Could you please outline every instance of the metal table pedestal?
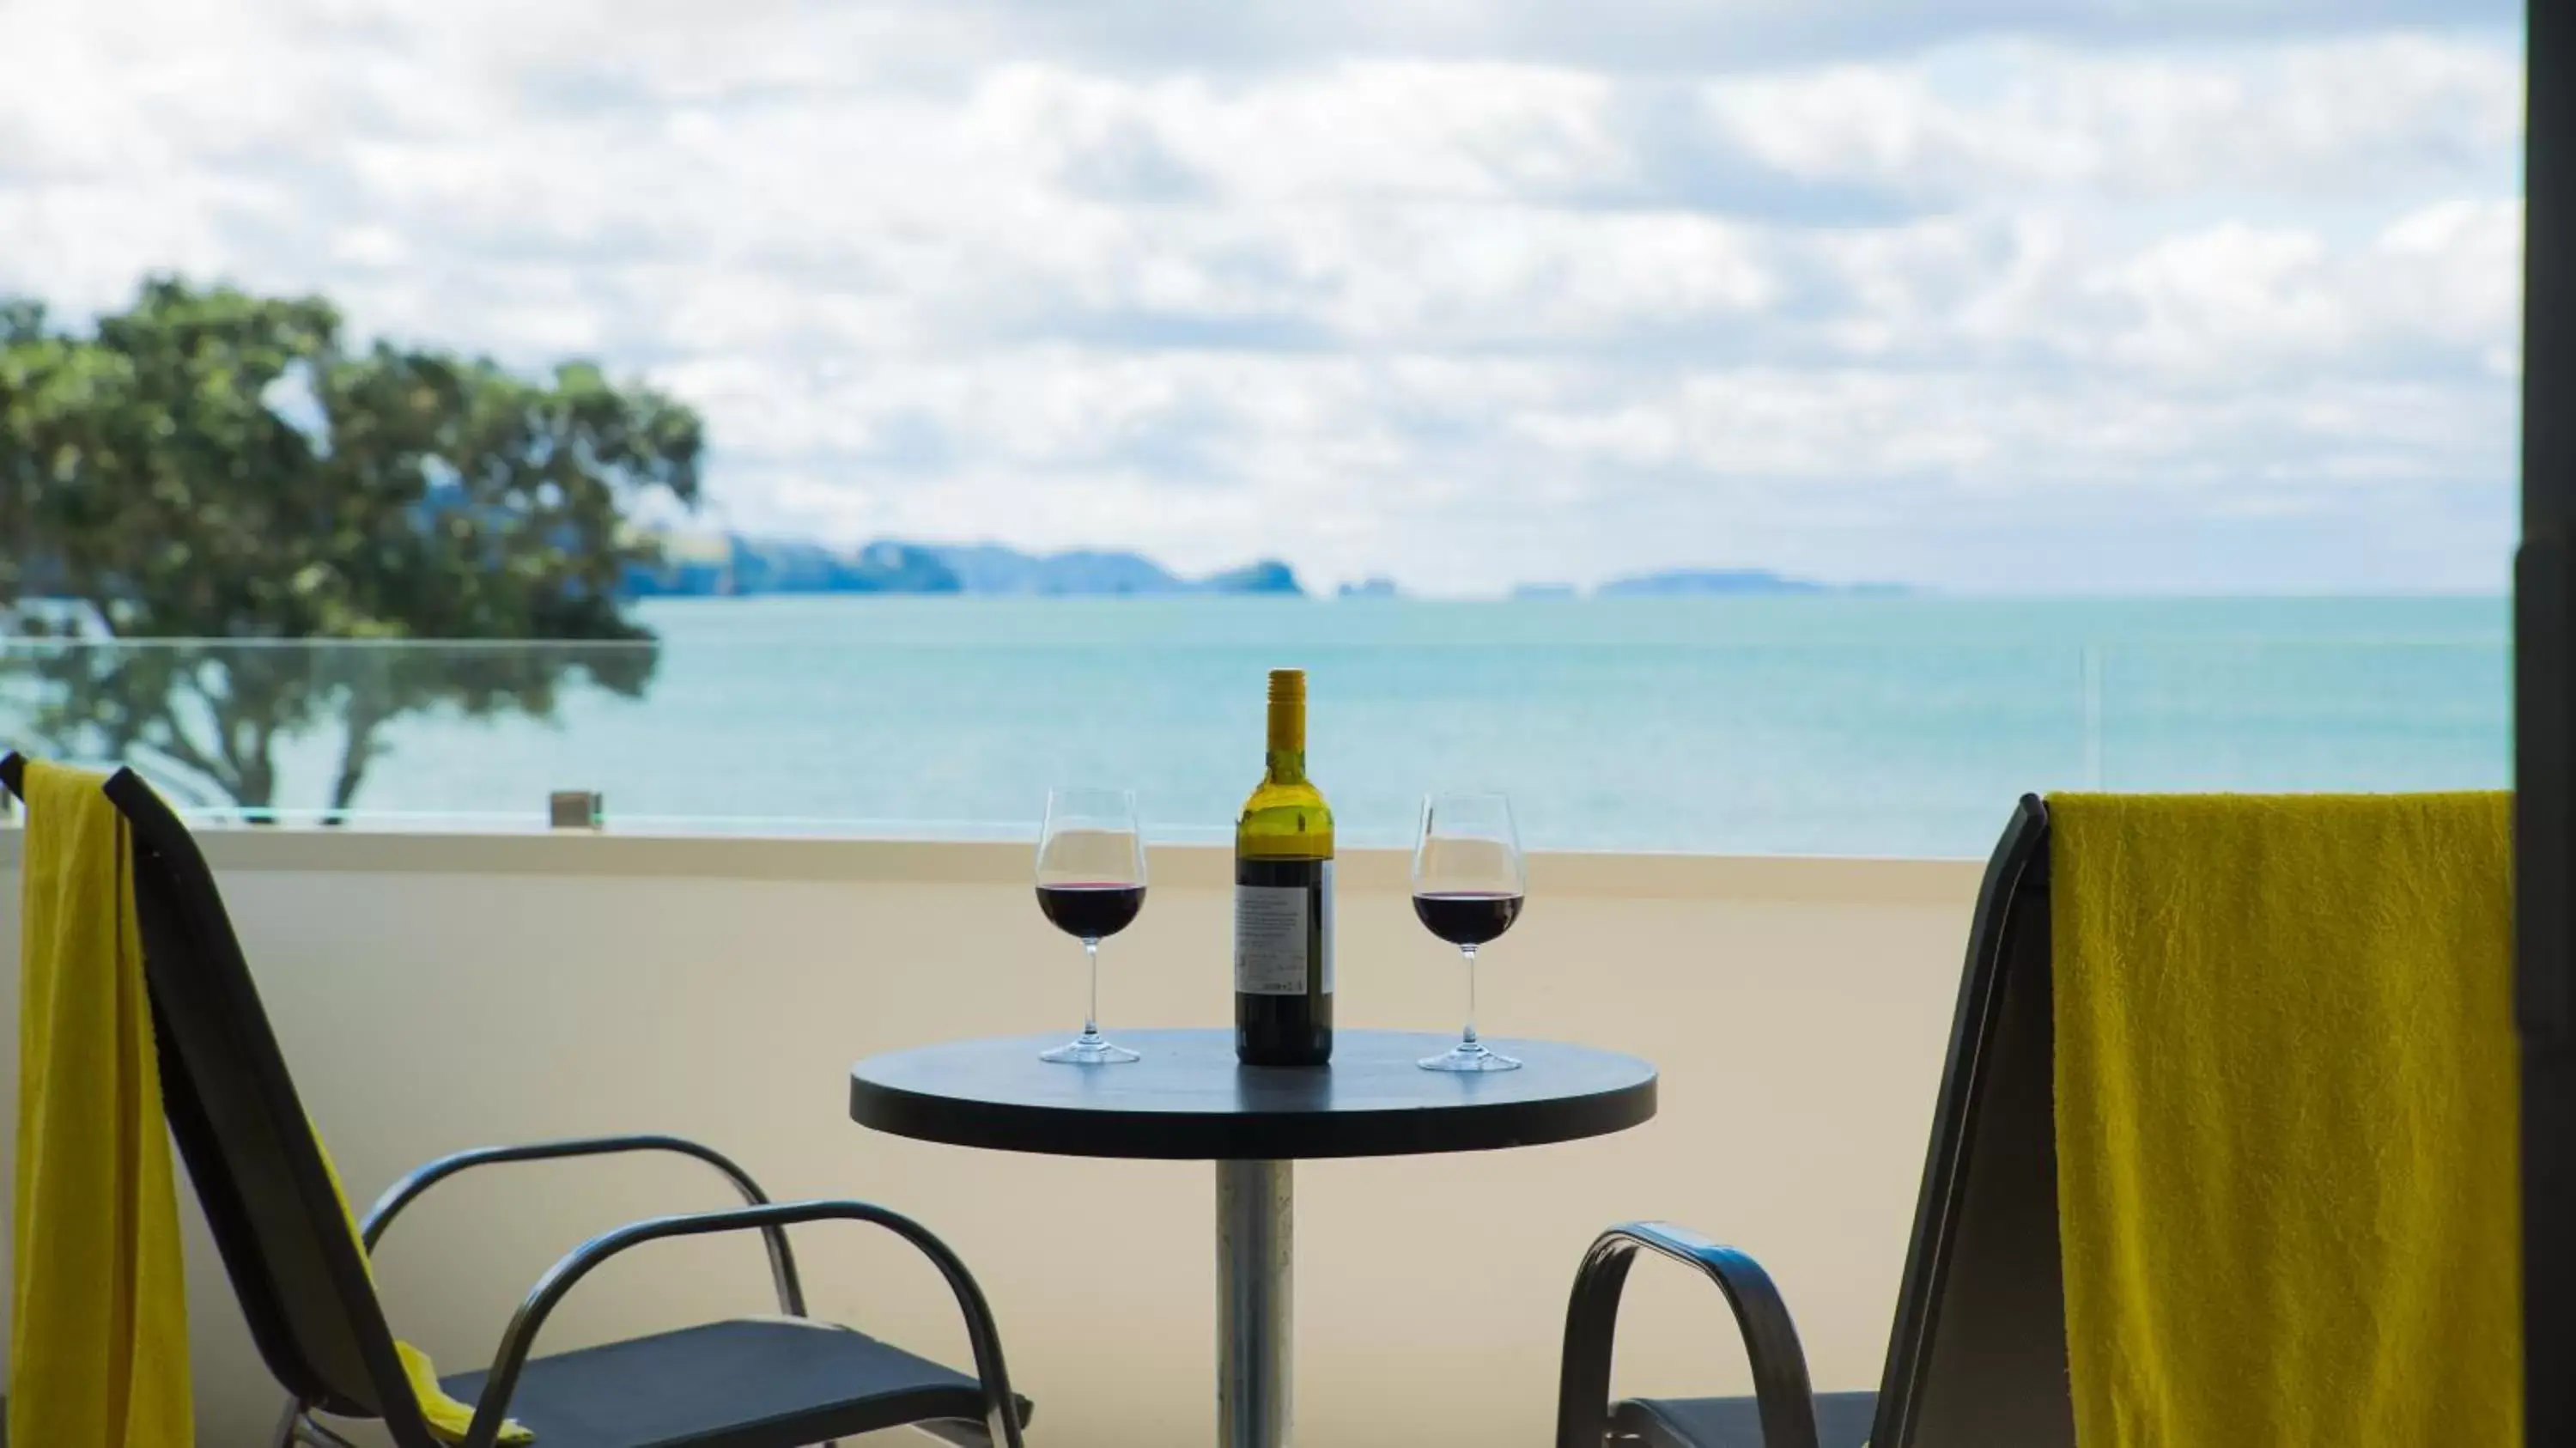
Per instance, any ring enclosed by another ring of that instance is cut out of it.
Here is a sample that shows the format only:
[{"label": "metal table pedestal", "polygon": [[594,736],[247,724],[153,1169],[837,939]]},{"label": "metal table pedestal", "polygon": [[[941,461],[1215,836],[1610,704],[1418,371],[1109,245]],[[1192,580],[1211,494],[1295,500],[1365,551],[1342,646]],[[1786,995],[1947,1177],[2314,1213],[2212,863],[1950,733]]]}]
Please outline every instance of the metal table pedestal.
[{"label": "metal table pedestal", "polygon": [[1220,1160],[1215,1163],[1217,1216],[1218,1437],[1219,1448],[1285,1448],[1293,1436],[1293,1182],[1291,1161]]}]

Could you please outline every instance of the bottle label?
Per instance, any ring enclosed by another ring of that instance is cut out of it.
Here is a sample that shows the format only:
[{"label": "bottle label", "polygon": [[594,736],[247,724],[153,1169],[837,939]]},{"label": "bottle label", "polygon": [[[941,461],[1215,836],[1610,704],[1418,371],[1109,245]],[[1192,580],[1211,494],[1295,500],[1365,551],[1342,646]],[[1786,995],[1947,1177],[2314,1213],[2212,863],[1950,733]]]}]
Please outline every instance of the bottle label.
[{"label": "bottle label", "polygon": [[1319,973],[1322,994],[1333,991],[1333,862],[1322,861],[1313,885],[1281,886],[1238,884],[1235,896],[1234,990],[1247,995],[1305,995]]}]

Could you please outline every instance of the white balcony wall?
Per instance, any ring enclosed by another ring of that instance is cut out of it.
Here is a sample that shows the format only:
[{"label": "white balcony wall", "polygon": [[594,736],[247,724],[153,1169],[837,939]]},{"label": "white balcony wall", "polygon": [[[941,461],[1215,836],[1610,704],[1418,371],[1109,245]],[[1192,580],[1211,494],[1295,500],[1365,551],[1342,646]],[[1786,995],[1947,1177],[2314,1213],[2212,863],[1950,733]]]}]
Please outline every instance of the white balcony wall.
[{"label": "white balcony wall", "polygon": [[[1059,1445],[1202,1445],[1212,1437],[1212,1173],[1207,1165],[1058,1159],[963,1150],[878,1136],[846,1118],[846,1067],[865,1054],[962,1036],[1073,1029],[1081,1012],[1081,950],[1043,924],[1028,894],[1024,850],[991,845],[226,832],[207,842],[281,1042],[360,1205],[413,1163],[468,1145],[605,1132],[676,1131],[733,1152],[779,1196],[863,1196],[920,1216],[964,1252],[998,1310],[1017,1383],[1040,1403],[1035,1441]],[[1955,864],[1551,855],[1534,861],[1531,909],[1487,957],[1481,995],[1489,1035],[1543,1034],[1638,1053],[1662,1069],[1660,1118],[1620,1137],[1508,1153],[1300,1164],[1297,1169],[1296,1414],[1308,1444],[1549,1441],[1564,1292],[1593,1232],[1620,1218],[1673,1218],[1756,1252],[1785,1288],[1821,1388],[1875,1386],[1910,1220],[1977,870]],[[634,1217],[723,1204],[722,1183],[686,1161],[622,1160],[492,1168],[442,1187],[408,1213],[377,1257],[396,1327],[454,1371],[487,1358],[511,1309],[544,1266],[585,1236]],[[1223,851],[1161,849],[1142,922],[1103,950],[1105,1026],[1227,1022],[1228,872]],[[1346,1027],[1450,1028],[1461,996],[1457,958],[1410,918],[1401,856],[1369,852],[1344,865],[1339,1020]],[[767,1279],[756,1238],[650,1246],[593,1276],[552,1322],[548,1350],[766,1307]],[[936,1276],[866,1228],[817,1226],[796,1237],[815,1309],[962,1366],[964,1339]],[[1747,1380],[1720,1298],[1677,1272],[1644,1267],[1633,1281],[1619,1356],[1622,1392],[1741,1392]],[[191,1308],[203,1444],[260,1443],[277,1405],[191,1203]],[[17,898],[14,832],[0,830],[0,957],[15,965]],[[16,1024],[12,989],[0,1081],[14,1120]]]}]

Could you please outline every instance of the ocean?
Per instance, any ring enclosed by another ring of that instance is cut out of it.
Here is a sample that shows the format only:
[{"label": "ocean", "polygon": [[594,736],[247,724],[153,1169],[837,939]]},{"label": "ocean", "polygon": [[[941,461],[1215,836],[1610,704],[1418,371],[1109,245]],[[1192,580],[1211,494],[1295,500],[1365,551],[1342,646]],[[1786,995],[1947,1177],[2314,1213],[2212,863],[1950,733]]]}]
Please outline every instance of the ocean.
[{"label": "ocean", "polygon": [[[1907,596],[1513,601],[840,596],[652,600],[641,613],[664,639],[659,668],[639,699],[578,685],[563,692],[557,721],[412,714],[393,723],[355,801],[360,825],[531,825],[552,789],[599,789],[612,828],[1032,839],[1051,782],[1133,787],[1153,839],[1216,842],[1260,770],[1265,670],[1298,665],[1310,671],[1310,760],[1349,845],[1406,845],[1425,789],[1478,786],[1508,790],[1533,848],[1953,857],[1982,855],[2020,792],[2075,788],[2134,790],[2366,790],[2503,787],[2510,779],[2509,606],[2503,598],[2052,600]],[[279,801],[290,818],[311,817],[325,800],[337,739],[328,732],[287,744]]]}]

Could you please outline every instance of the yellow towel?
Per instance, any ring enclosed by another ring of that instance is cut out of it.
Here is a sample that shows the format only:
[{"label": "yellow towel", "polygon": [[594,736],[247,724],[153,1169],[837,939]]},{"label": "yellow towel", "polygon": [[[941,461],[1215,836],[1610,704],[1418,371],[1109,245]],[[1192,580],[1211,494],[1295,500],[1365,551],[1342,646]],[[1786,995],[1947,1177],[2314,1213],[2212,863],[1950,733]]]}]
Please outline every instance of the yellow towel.
[{"label": "yellow towel", "polygon": [[96,1445],[100,1448],[185,1448],[192,1440],[189,1350],[172,1156],[165,1130],[123,819],[99,791],[97,777],[30,762],[24,778],[31,816],[23,853],[19,1099],[14,1188],[14,1264],[8,1441],[25,1445]]},{"label": "yellow towel", "polygon": [[2511,848],[2509,795],[2058,798],[2050,800],[2058,1170],[2071,1382],[2080,1448],[2507,1448],[2521,1442],[2516,1042],[2511,1017]]},{"label": "yellow towel", "polygon": [[[184,1287],[172,1166],[150,1019],[125,822],[103,793],[101,776],[29,761],[25,777],[29,816],[22,867],[21,1075],[15,1187],[14,1286],[7,1441],[32,1445],[98,1445],[102,1448],[185,1448],[192,1440],[192,1416]],[[463,1439],[473,1410],[443,1393],[428,1355],[400,1341],[395,1345],[431,1430],[450,1442]],[[358,1228],[318,1134],[314,1138],[355,1239]],[[535,1435],[510,1421],[501,1442],[529,1444]]]}]

